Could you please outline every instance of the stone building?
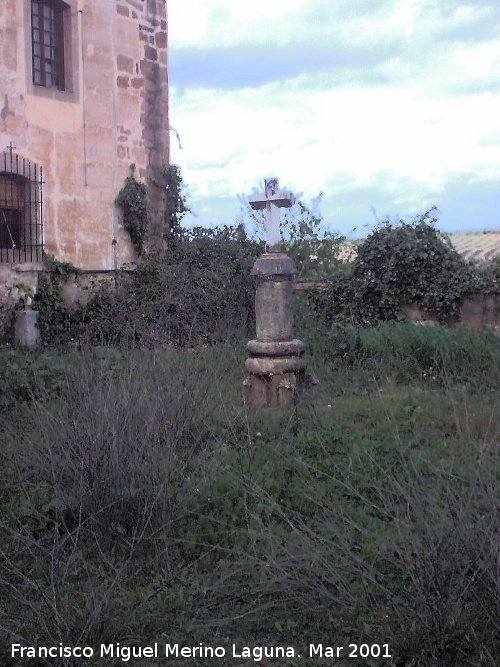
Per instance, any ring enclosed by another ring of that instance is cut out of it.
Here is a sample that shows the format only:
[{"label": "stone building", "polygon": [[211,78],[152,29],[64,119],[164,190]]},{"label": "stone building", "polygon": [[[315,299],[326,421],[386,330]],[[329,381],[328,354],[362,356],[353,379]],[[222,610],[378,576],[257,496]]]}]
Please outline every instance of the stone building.
[{"label": "stone building", "polygon": [[[85,270],[111,270],[135,258],[128,234],[124,231],[119,210],[114,203],[133,162],[137,177],[148,184],[153,238],[162,237],[162,192],[155,184],[157,173],[169,157],[166,0],[0,0],[0,288],[8,282],[36,282],[36,272],[41,270],[42,249]],[[25,273],[22,279],[8,276],[8,271]]]}]

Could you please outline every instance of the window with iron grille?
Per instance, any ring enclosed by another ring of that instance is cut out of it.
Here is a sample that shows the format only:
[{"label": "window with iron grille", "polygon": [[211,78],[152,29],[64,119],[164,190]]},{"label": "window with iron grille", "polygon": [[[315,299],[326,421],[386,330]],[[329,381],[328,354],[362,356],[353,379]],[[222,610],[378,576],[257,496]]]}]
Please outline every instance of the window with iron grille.
[{"label": "window with iron grille", "polygon": [[42,169],[37,165],[13,153],[12,146],[7,151],[0,155],[0,262],[38,262],[42,261],[43,245],[42,206]]},{"label": "window with iron grille", "polygon": [[63,17],[64,3],[59,0],[31,0],[32,50],[33,84],[47,87],[54,87],[60,90],[65,90],[64,61],[64,26]]}]

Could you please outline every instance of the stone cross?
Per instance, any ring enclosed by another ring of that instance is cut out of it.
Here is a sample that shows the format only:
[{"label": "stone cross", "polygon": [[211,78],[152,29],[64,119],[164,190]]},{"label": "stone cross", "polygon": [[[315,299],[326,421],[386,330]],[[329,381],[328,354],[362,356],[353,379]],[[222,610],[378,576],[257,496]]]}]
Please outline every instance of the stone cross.
[{"label": "stone cross", "polygon": [[278,252],[280,249],[281,236],[280,235],[280,219],[279,208],[285,207],[288,208],[292,206],[294,202],[294,197],[291,191],[279,190],[279,182],[277,178],[269,178],[265,180],[265,192],[249,196],[249,204],[252,209],[257,210],[265,210],[266,242],[266,248],[268,252]]}]

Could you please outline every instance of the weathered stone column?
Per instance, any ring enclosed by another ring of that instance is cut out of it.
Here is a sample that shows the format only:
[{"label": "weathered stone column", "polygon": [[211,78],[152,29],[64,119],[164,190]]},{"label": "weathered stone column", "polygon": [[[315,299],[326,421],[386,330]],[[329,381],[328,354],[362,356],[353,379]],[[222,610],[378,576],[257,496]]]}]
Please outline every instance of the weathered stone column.
[{"label": "weathered stone column", "polygon": [[265,180],[264,192],[249,196],[249,204],[252,209],[264,211],[266,227],[266,253],[256,260],[252,272],[257,282],[255,307],[257,339],[248,343],[249,356],[246,362],[247,377],[244,381],[244,400],[246,405],[253,408],[267,408],[286,409],[295,406],[309,382],[313,383],[311,376],[306,375],[305,346],[300,340],[293,338],[293,282],[296,271],[293,261],[282,251],[279,214],[280,208],[288,208],[293,205],[294,197],[290,191],[280,189],[277,177]]},{"label": "weathered stone column", "polygon": [[303,342],[293,337],[293,281],[296,270],[292,259],[282,252],[264,254],[256,260],[252,273],[257,282],[255,307],[257,338],[247,344],[249,356],[246,362],[247,377],[244,381],[244,400],[246,405],[253,408],[266,408],[285,409],[293,407],[304,392],[306,381],[306,361],[304,357],[305,346]]}]

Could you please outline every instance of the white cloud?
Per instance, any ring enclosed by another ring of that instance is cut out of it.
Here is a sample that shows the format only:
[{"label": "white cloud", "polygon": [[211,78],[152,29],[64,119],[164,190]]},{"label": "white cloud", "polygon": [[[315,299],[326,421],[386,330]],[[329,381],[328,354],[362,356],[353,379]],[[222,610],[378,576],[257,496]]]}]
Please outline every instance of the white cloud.
[{"label": "white cloud", "polygon": [[[444,0],[348,0],[284,0],[237,3],[226,1],[170,0],[170,39],[174,47],[219,48],[252,43],[255,47],[255,63],[259,63],[259,46],[272,38],[282,44],[295,43],[298,50],[316,47],[319,42],[345,46],[342,65],[300,73],[288,79],[244,88],[184,88],[180,70],[171,90],[171,119],[181,135],[184,151],[172,145],[173,159],[181,165],[186,182],[196,183],[193,205],[206,214],[214,208],[205,201],[224,200],[224,212],[229,211],[228,198],[247,191],[268,175],[278,174],[282,183],[311,197],[324,189],[330,217],[340,217],[334,199],[349,192],[379,192],[389,206],[405,206],[420,210],[437,196],[445,196],[451,182],[489,183],[500,178],[497,141],[500,134],[500,89],[497,79],[500,68],[500,39],[481,36],[497,16],[496,4]],[[384,58],[370,64],[367,46],[380,45]],[[353,46],[360,48],[359,56],[351,60]]]}]

